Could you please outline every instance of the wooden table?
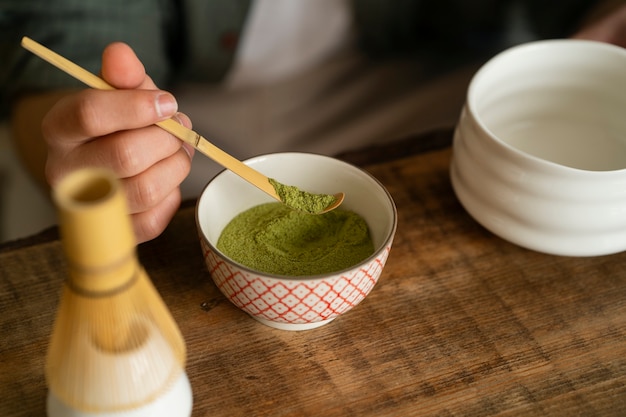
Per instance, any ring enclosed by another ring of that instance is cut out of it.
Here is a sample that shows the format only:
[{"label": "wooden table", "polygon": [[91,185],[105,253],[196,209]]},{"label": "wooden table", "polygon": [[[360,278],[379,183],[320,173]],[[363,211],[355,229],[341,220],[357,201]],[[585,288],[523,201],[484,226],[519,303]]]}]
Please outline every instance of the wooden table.
[{"label": "wooden table", "polygon": [[[234,307],[218,292],[204,266],[196,236],[193,203],[184,204],[163,236],[139,247],[140,258],[180,326],[188,346],[188,372],[194,392],[194,416],[540,416],[626,416],[626,253],[594,258],[567,258],[536,253],[506,242],[480,227],[461,207],[451,189],[448,172],[451,154],[449,131],[390,147],[341,156],[364,166],[388,187],[398,207],[399,225],[393,249],[379,284],[358,307],[326,326],[305,332],[286,332],[263,326]],[[44,359],[65,268],[55,228],[34,237],[0,246],[0,329],[0,416],[45,416]]]}]

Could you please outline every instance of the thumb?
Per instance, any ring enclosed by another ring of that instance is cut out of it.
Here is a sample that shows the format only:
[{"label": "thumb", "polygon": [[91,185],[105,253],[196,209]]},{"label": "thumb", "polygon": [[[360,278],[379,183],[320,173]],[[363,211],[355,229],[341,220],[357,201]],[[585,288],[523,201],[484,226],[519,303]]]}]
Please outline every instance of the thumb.
[{"label": "thumb", "polygon": [[135,89],[139,88],[146,89],[155,89],[157,88],[149,76],[145,73],[145,68],[130,46],[121,42],[116,42],[107,46],[104,50],[102,56],[102,63],[101,74],[104,80],[117,89]]}]

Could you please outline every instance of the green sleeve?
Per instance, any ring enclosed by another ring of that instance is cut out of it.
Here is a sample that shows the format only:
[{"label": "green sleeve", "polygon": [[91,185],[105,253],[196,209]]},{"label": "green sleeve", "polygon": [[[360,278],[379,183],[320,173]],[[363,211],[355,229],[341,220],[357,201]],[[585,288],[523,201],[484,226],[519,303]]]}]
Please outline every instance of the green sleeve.
[{"label": "green sleeve", "polygon": [[97,74],[100,70],[101,52],[105,46],[114,41],[123,41],[132,46],[144,64],[148,72],[158,85],[165,82],[172,70],[167,54],[172,46],[168,44],[176,15],[171,3],[165,0],[3,0],[0,6],[0,81],[1,107],[5,115],[12,97],[20,92],[73,87],[82,84],[20,47],[21,37],[27,36]]},{"label": "green sleeve", "polygon": [[6,115],[12,98],[21,92],[64,88],[82,85],[70,77],[21,48],[20,41],[23,36],[28,36],[93,72],[99,73],[102,51],[110,42],[123,41],[130,45],[144,64],[147,72],[160,87],[168,88],[175,77],[206,82],[219,82],[228,70],[234,58],[240,34],[248,16],[251,0],[0,0],[0,116]]}]

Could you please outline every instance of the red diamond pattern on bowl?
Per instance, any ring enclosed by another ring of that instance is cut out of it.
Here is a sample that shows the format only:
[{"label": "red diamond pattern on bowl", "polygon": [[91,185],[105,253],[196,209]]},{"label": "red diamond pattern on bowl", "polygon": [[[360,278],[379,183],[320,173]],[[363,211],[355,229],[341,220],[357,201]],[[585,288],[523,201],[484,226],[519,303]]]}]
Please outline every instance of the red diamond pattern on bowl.
[{"label": "red diamond pattern on bowl", "polygon": [[220,290],[234,304],[252,316],[279,323],[294,324],[304,324],[330,320],[347,311],[360,303],[376,284],[392,247],[389,246],[377,257],[358,267],[343,273],[315,279],[283,278],[262,277],[227,263],[202,240],[204,258],[213,280]]}]

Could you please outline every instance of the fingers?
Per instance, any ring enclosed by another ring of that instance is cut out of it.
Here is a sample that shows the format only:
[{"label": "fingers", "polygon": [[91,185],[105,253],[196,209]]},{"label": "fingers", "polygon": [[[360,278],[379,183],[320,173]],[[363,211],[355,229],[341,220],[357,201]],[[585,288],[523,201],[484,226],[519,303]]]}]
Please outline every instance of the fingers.
[{"label": "fingers", "polygon": [[86,90],[69,95],[58,101],[43,119],[42,130],[48,149],[46,165],[46,176],[49,184],[53,186],[70,171],[90,166],[110,168],[122,180],[137,239],[141,242],[154,238],[164,230],[180,204],[180,184],[189,173],[194,149],[154,124],[169,117],[186,126],[192,127],[188,117],[177,112],[177,102],[171,94],[157,89],[134,52],[126,44],[116,43],[106,48],[103,54],[102,77],[117,90]]},{"label": "fingers", "polygon": [[[136,236],[140,243],[154,238],[161,234],[166,227],[178,208],[181,200],[180,183],[186,178],[190,171],[193,154],[193,148],[187,149],[188,145],[174,138],[173,148],[163,147],[176,150],[173,154],[159,161],[136,175],[128,177],[122,180],[125,189],[129,210],[132,215],[132,220]],[[187,127],[192,127],[187,116],[179,114],[175,119],[180,121]],[[162,134],[168,134],[160,128]],[[153,146],[146,149],[153,149]]]},{"label": "fingers", "polygon": [[147,211],[159,205],[173,190],[177,189],[182,181],[186,178],[190,171],[191,165],[191,160],[188,154],[180,144],[177,152],[153,165],[134,176],[124,178],[123,181],[130,213],[137,213]]},{"label": "fingers", "polygon": [[131,219],[136,237],[138,243],[142,243],[158,236],[163,232],[176,212],[181,202],[181,194],[177,187],[159,203],[159,205],[145,211],[137,213],[131,215]]},{"label": "fingers", "polygon": [[126,178],[135,176],[149,168],[158,162],[173,155],[181,149],[182,142],[157,126],[151,126],[145,128],[122,131],[92,140],[65,153],[51,149],[48,162],[52,177],[50,181],[56,183],[56,177],[61,177],[70,171],[82,167],[89,166],[106,167],[114,171],[119,178]]},{"label": "fingers", "polygon": [[49,144],[53,146],[72,147],[96,137],[103,136],[114,132],[145,127],[174,116],[178,107],[175,98],[167,92],[156,90],[123,90],[107,91],[85,90],[76,94],[67,96],[59,101],[45,116],[42,123],[43,134]]},{"label": "fingers", "polygon": [[[156,126],[117,133],[90,142],[78,147],[60,159],[50,155],[46,166],[50,184],[54,184],[69,172],[87,166],[102,166],[113,170],[121,180],[125,191],[127,204],[139,242],[151,239],[159,235],[167,225],[180,203],[179,185],[189,174],[193,152],[187,150],[182,142]],[[179,118],[185,121],[186,115]]]}]

